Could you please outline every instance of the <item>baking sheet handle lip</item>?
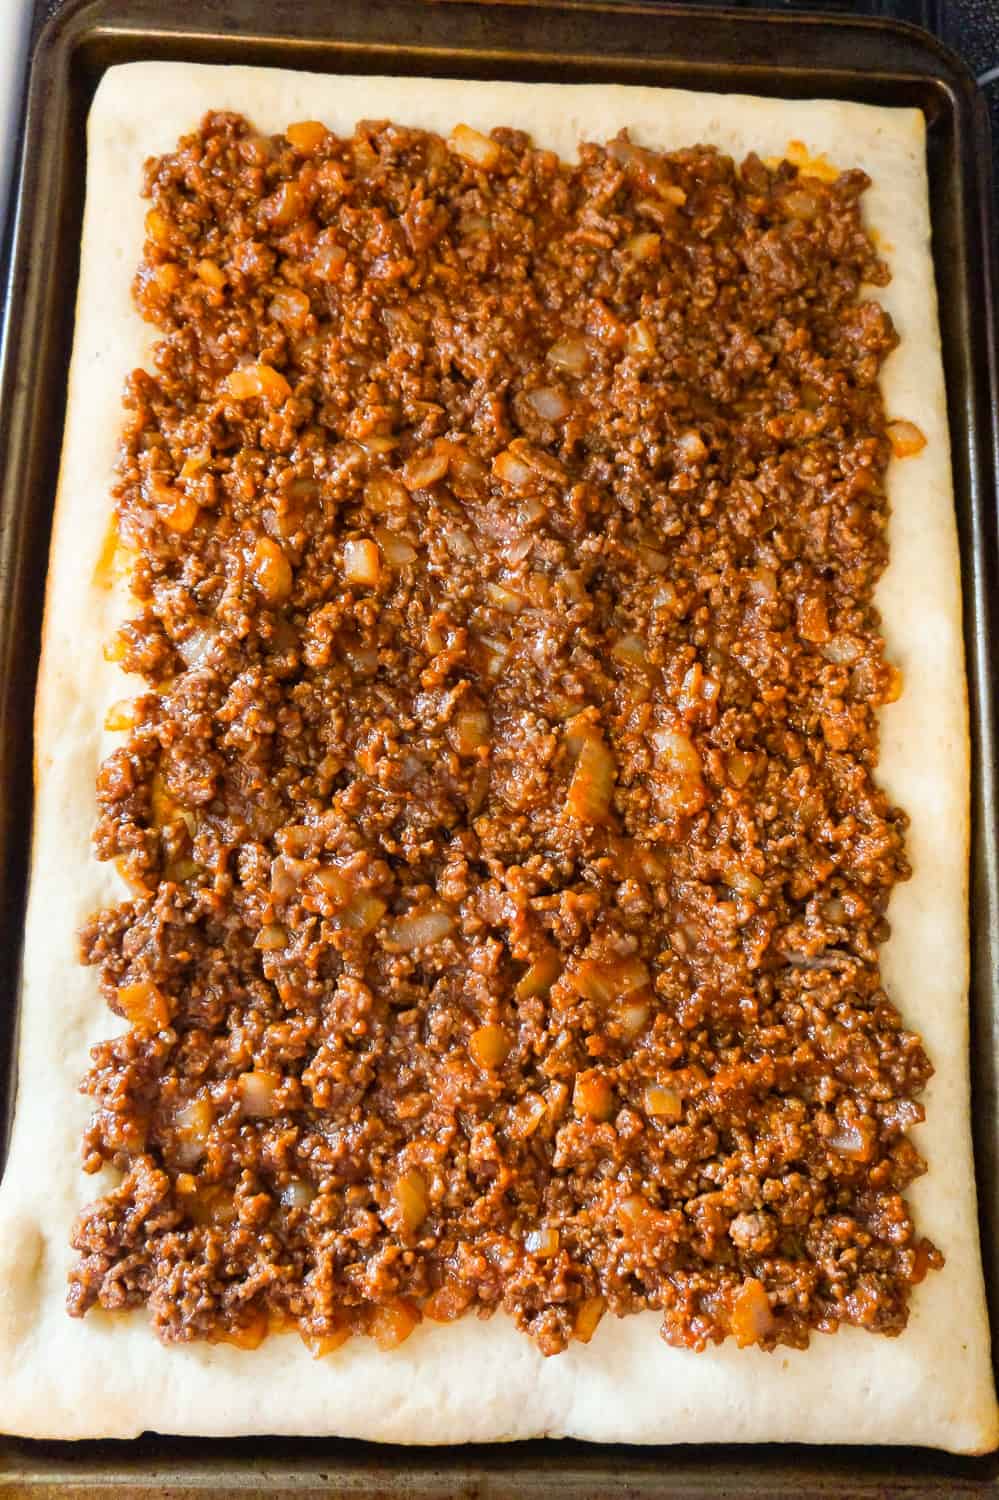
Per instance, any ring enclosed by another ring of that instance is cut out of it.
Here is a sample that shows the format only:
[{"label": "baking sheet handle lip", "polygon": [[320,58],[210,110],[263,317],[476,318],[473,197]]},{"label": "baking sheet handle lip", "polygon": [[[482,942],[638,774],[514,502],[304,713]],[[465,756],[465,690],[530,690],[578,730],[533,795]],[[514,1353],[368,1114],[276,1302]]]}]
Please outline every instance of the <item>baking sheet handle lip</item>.
[{"label": "baking sheet handle lip", "polygon": [[[49,244],[58,228],[62,165],[44,132],[40,151],[30,150],[38,124],[68,82],[70,60],[57,50],[42,53],[36,46],[30,60],[19,148],[10,181],[9,257],[3,282],[0,321],[0,530],[0,603],[22,605],[32,596],[26,536],[34,515],[24,496],[31,494],[32,454],[38,450],[30,434],[36,418],[30,384],[18,376],[25,359],[26,329],[37,329],[39,345],[44,345],[48,334],[44,257],[33,256],[27,243],[26,222]],[[7,1157],[16,1098],[23,927],[30,853],[14,827],[32,800],[34,775],[33,711],[40,612],[8,610],[0,622],[0,728],[25,720],[31,727],[30,734],[6,734],[0,752],[3,804],[0,814],[0,941],[4,987],[14,1006],[14,1024],[4,1041],[0,1064],[11,1079],[0,1118],[0,1174]],[[63,393],[56,390],[60,411]]]},{"label": "baking sheet handle lip", "polygon": [[[917,24],[892,17],[793,11],[749,11],[730,5],[695,6],[670,3],[668,7],[655,0],[548,0],[538,7],[533,0],[473,0],[477,8],[509,11],[542,9],[549,12],[607,14],[609,7],[623,14],[649,17],[667,32],[679,25],[727,19],[745,27],[749,20],[763,27],[866,31],[903,38],[944,66],[970,96],[979,92],[974,74],[961,56],[933,34]],[[175,24],[160,15],[156,26],[141,27],[118,14],[121,0],[68,0],[42,27],[35,43],[35,53],[58,51],[60,42],[73,50],[86,41],[129,36],[152,42],[158,39],[175,44],[186,39],[199,43],[215,41],[226,47],[256,47],[270,43],[322,43],[328,46],[331,40],[316,7],[317,26],[288,33],[253,32],[251,37],[190,25],[181,17]],[[395,0],[406,9],[469,8],[469,0]],[[878,75],[878,70],[861,57],[853,70],[839,69],[846,77],[850,71]],[[815,71],[810,65],[802,65],[800,69],[784,71]],[[925,78],[927,74],[918,72],[913,77]]]},{"label": "baking sheet handle lip", "polygon": [[[984,950],[984,985],[995,995],[999,965],[999,659],[999,487],[999,249],[990,170],[992,131],[985,94],[979,89],[973,101],[974,160],[969,172],[977,195],[977,232],[984,251],[975,272],[984,316],[974,333],[981,341],[983,379],[977,413],[981,435],[978,454],[980,490],[974,516],[976,528],[973,564],[977,572],[976,595],[981,613],[970,646],[974,753],[978,758],[973,782],[982,826],[977,837],[972,871],[973,959],[978,945]],[[993,1366],[999,1386],[999,1247],[990,1231],[999,1220],[999,1142],[995,1125],[999,1104],[999,1015],[993,1007],[972,1007],[973,1097],[977,1101],[973,1122],[981,1245],[993,1341]]]}]

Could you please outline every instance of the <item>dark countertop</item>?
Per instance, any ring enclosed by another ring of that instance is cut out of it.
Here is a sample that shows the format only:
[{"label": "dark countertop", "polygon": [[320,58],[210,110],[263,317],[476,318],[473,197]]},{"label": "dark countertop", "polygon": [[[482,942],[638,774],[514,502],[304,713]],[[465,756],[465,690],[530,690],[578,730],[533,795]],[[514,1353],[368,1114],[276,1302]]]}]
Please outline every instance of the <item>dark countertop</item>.
[{"label": "dark countertop", "polygon": [[939,13],[932,28],[954,50],[963,56],[982,85],[989,100],[993,140],[993,175],[996,222],[999,223],[999,0],[937,0],[936,8]]}]

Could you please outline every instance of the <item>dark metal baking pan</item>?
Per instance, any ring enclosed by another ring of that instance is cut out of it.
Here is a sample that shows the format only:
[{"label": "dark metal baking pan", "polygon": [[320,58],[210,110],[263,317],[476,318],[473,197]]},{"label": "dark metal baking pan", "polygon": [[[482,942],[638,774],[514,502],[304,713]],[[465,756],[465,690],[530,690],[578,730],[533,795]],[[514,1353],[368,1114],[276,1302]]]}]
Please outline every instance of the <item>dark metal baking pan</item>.
[{"label": "dark metal baking pan", "polygon": [[[31,725],[44,579],[64,406],[84,187],[85,117],[96,83],[107,66],[139,58],[267,64],[316,70],[658,84],[797,97],[824,96],[923,108],[928,122],[932,209],[962,554],[974,754],[972,895],[974,1126],[993,1333],[999,1333],[999,1204],[996,1183],[999,1062],[999,853],[996,834],[996,684],[991,655],[999,606],[995,503],[999,434],[990,264],[988,126],[973,80],[958,59],[915,28],[881,21],[627,3],[428,3],[418,0],[193,0],[170,8],[160,0],[71,0],[42,33],[34,50],[0,356],[0,1122],[12,1101],[19,945],[31,814]],[[60,1493],[134,1495],[210,1488],[219,1495],[274,1494],[406,1497],[827,1496],[999,1493],[999,1456],[963,1460],[915,1448],[686,1447],[635,1449],[543,1442],[480,1449],[405,1449],[331,1440],[280,1440],[263,1437],[234,1442],[144,1438],[132,1443],[55,1444],[0,1438],[0,1489],[36,1496]]]}]

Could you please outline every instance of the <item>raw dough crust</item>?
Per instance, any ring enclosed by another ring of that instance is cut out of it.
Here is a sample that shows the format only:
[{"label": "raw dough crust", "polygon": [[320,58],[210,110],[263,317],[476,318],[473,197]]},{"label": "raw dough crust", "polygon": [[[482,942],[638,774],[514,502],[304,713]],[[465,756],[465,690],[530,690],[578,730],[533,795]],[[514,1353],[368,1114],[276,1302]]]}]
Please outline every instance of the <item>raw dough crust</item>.
[{"label": "raw dough crust", "polygon": [[[35,1438],[129,1437],[147,1429],[180,1434],[332,1434],[398,1442],[445,1443],[562,1435],[617,1442],[781,1441],[926,1444],[958,1451],[984,1451],[999,1441],[978,1241],[969,1124],[967,993],[968,745],[958,557],[934,281],[921,113],[826,101],[795,102],[639,88],[323,76],[259,69],[140,63],[113,68],[102,81],[90,115],[85,225],[66,429],[49,579],[36,723],[37,784],[32,879],[25,945],[19,1095],[11,1154],[0,1192],[0,1428]],[[925,1094],[928,1120],[915,1134],[930,1170],[911,1190],[918,1226],[946,1251],[947,1266],[916,1288],[908,1331],[894,1341],[848,1327],[798,1353],[724,1347],[693,1355],[662,1343],[655,1314],[603,1320],[592,1343],[548,1360],[504,1318],[422,1326],[391,1355],[361,1337],[316,1363],[296,1336],[272,1336],[254,1353],[220,1345],[160,1346],[140,1313],[71,1320],[63,1309],[71,1220],[99,1185],[79,1171],[79,1138],[89,1105],[76,1091],[91,1043],[112,1029],[92,971],[77,966],[74,932],[92,910],[117,896],[115,872],[96,863],[89,843],[105,706],[128,690],[100,652],[124,612],[121,598],[100,580],[124,374],[145,358],[151,338],[130,302],[130,282],[141,252],[144,205],[138,194],[143,158],[167,150],[211,108],[239,109],[267,133],[313,117],[348,135],[359,117],[389,118],[446,133],[454,123],[518,125],[569,158],[582,138],[605,140],[626,124],[639,141],[664,149],[706,140],[733,154],[781,155],[792,138],[874,178],[863,206],[894,272],[891,286],[879,292],[903,338],[882,372],[889,413],[916,421],[929,440],[921,455],[890,467],[892,565],[879,591],[890,655],[904,671],[906,692],[884,715],[880,781],[911,816],[912,881],[897,888],[890,911],[894,934],[883,954],[884,979],[908,1026],[921,1031],[937,1072]]]}]

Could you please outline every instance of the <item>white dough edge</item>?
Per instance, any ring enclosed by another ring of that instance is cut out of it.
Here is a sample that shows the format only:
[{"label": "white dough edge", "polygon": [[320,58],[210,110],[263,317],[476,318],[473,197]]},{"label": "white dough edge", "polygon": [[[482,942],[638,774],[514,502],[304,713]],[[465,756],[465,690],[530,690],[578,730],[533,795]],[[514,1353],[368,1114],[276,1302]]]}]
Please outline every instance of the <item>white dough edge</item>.
[{"label": "white dough edge", "polygon": [[[36,711],[36,805],[23,978],[18,1097],[11,1153],[0,1191],[0,1430],[36,1438],[130,1437],[146,1430],[189,1435],[324,1434],[421,1445],[562,1436],[621,1443],[793,1442],[927,1445],[964,1453],[992,1449],[999,1439],[979,1249],[971,1147],[968,1063],[968,740],[958,553],[930,236],[924,122],[920,111],[631,87],[330,76],[254,68],[135,62],[106,72],[90,110],[82,261]],[[891,564],[878,593],[890,657],[904,671],[905,694],[883,713],[880,782],[911,817],[908,846],[914,877],[894,892],[884,982],[907,1027],[921,1032],[937,1071],[923,1097],[928,1119],[913,1135],[930,1168],[910,1192],[918,1228],[946,1252],[946,1267],[915,1289],[909,1328],[894,1340],[846,1327],[800,1351],[715,1348],[698,1355],[666,1346],[655,1313],[602,1321],[592,1343],[547,1360],[505,1317],[423,1326],[391,1354],[360,1337],[318,1362],[295,1335],[272,1335],[254,1352],[201,1344],[163,1348],[140,1313],[69,1319],[64,1306],[71,1222],[101,1184],[80,1171],[79,1142],[89,1103],[76,1092],[93,1042],[115,1030],[91,971],[77,965],[75,932],[93,909],[121,896],[116,876],[91,853],[95,772],[109,740],[101,728],[106,706],[129,690],[100,652],[120,621],[121,601],[94,580],[107,533],[124,375],[145,360],[152,337],[133,308],[129,290],[143,242],[142,162],[197,127],[207,109],[237,109],[268,134],[297,119],[317,118],[346,135],[360,118],[387,118],[447,134],[454,124],[521,126],[541,145],[574,159],[580,139],[606,140],[626,125],[637,141],[665,150],[707,141],[736,156],[783,154],[792,139],[873,177],[863,208],[894,274],[890,287],[876,290],[903,338],[881,375],[889,414],[915,421],[929,440],[922,454],[889,467]]]}]

